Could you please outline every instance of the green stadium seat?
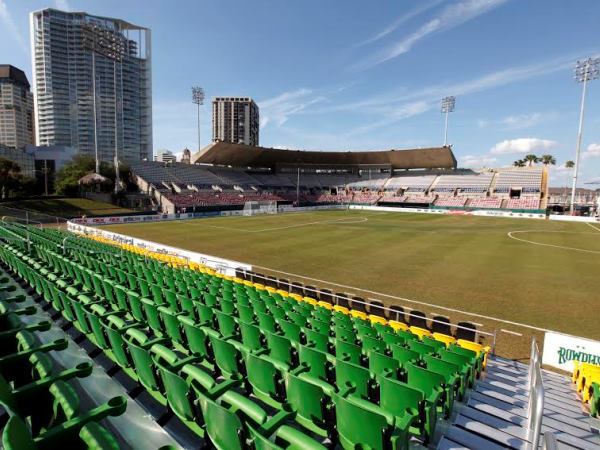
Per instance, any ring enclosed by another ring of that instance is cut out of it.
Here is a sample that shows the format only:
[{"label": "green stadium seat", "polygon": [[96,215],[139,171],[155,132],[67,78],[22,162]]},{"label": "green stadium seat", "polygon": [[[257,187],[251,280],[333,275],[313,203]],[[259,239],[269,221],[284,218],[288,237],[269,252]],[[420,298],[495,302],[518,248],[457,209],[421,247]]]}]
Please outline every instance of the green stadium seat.
[{"label": "green stadium seat", "polygon": [[424,355],[423,360],[427,369],[433,372],[441,374],[445,379],[446,385],[453,388],[454,393],[454,397],[462,399],[464,397],[465,387],[468,382],[468,377],[461,373],[458,365],[445,361],[430,355]]},{"label": "green stadium seat", "polygon": [[231,343],[219,337],[211,335],[209,338],[213,350],[215,363],[220,370],[221,374],[226,378],[240,380],[244,378],[246,374],[244,360],[241,352]]},{"label": "green stadium seat", "polygon": [[400,362],[396,359],[392,357],[378,352],[373,350],[368,353],[369,355],[369,370],[377,377],[386,376],[390,376],[397,379],[400,368]]},{"label": "green stadium seat", "polygon": [[351,362],[355,364],[362,364],[363,358],[362,348],[357,345],[338,339],[335,344],[335,354],[336,358]]},{"label": "green stadium seat", "polygon": [[369,400],[377,401],[379,392],[377,383],[370,373],[369,369],[347,361],[337,359],[335,365],[335,370],[336,384],[341,392],[349,391],[354,395]]},{"label": "green stadium seat", "polygon": [[280,408],[285,399],[285,389],[283,376],[279,369],[270,361],[267,358],[249,353],[246,357],[245,361],[248,381],[252,388],[254,395],[266,403],[276,408]]},{"label": "green stadium seat", "polygon": [[423,392],[425,396],[425,400],[431,404],[436,406],[437,410],[443,412],[447,418],[453,402],[453,388],[448,389],[446,383],[446,378],[442,375],[428,370],[410,363],[405,366],[407,377],[407,382],[410,386]]},{"label": "green stadium seat", "polygon": [[270,332],[265,332],[267,344],[269,351],[269,355],[275,360],[289,367],[295,367],[297,364],[297,351],[293,346],[291,341],[284,336]]},{"label": "green stadium seat", "polygon": [[[322,437],[333,437],[333,432],[334,414],[331,396],[335,389],[332,385],[328,386],[322,383],[317,383],[304,373],[297,375],[289,371],[285,376],[286,401],[295,414],[295,419],[300,425]],[[323,386],[328,387],[323,390]]]},{"label": "green stadium seat", "polygon": [[346,450],[364,449],[379,450],[390,449],[394,450],[407,449],[409,436],[408,432],[412,417],[407,414],[401,418],[397,418],[377,405],[359,398],[351,397],[345,398],[337,394],[334,398],[336,413],[336,425],[341,447]]},{"label": "green stadium seat", "polygon": [[427,402],[423,392],[410,386],[405,383],[386,377],[379,378],[380,386],[380,406],[387,411],[398,417],[408,414],[413,417],[412,425],[418,427],[418,433],[422,435],[426,444],[431,440],[434,434],[437,418],[436,405]]},{"label": "green stadium seat", "polygon": [[308,346],[299,345],[298,350],[299,362],[301,366],[305,368],[305,372],[312,377],[331,383],[335,383],[334,357],[325,352],[319,350]]},{"label": "green stadium seat", "polygon": [[311,329],[306,328],[302,331],[304,331],[306,342],[307,345],[315,348],[321,351],[329,353],[334,347],[330,340],[329,336],[318,332]]},{"label": "green stadium seat", "polygon": [[436,353],[436,348],[432,346],[422,342],[413,340],[408,340],[406,343],[409,349],[417,353],[422,356]]}]

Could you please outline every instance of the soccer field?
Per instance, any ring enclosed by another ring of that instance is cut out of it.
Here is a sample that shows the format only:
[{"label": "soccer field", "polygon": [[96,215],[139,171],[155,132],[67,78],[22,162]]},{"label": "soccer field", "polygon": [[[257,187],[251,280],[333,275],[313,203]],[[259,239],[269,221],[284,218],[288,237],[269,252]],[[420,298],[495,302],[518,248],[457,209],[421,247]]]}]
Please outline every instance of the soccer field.
[{"label": "soccer field", "polygon": [[[382,300],[386,305],[399,304],[425,312],[446,314],[454,320],[467,319],[483,325],[484,331],[498,330],[498,347],[514,357],[527,357],[528,339],[533,333],[540,338],[542,333],[519,324],[555,330],[596,339],[600,339],[598,286],[600,270],[600,226],[577,223],[465,216],[354,211],[324,211],[248,217],[222,217],[184,221],[114,225],[102,227],[111,231],[250,264],[259,272],[358,295]],[[502,329],[523,334],[521,338],[499,331]],[[437,309],[431,304],[451,309]],[[476,314],[469,317],[461,312]],[[497,321],[493,318],[517,323]]]}]

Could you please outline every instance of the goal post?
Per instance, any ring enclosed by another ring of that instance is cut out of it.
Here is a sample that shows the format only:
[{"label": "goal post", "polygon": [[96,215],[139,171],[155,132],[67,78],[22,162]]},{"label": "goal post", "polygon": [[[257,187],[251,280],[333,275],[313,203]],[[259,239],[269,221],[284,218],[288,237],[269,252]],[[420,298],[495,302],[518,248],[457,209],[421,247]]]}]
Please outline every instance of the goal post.
[{"label": "goal post", "polygon": [[243,214],[245,216],[250,216],[260,214],[277,214],[277,201],[248,201],[244,203]]}]

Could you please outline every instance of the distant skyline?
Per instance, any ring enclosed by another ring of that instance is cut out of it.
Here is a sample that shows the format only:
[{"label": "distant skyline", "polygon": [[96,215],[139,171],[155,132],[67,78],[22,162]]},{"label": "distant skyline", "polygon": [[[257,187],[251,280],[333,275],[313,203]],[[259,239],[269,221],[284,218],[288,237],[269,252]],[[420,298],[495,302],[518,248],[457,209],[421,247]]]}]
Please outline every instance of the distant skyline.
[{"label": "distant skyline", "polygon": [[[225,0],[164,2],[160,0],[137,1],[95,0],[0,0],[0,61],[23,69],[31,81],[31,64],[28,13],[48,7],[120,18],[152,29],[154,152],[166,148],[178,154],[184,148],[197,149],[196,109],[191,100],[191,85],[201,85],[208,96],[202,114],[202,146],[210,142],[211,119],[210,100],[216,96],[251,96],[259,103],[261,118],[261,146],[322,150],[362,150],[438,146],[443,143],[443,116],[440,112],[441,97],[456,95],[456,111],[450,115],[448,142],[452,145],[460,167],[505,166],[529,153],[553,153],[559,164],[551,172],[551,185],[569,185],[572,171],[563,167],[565,160],[574,160],[581,87],[572,77],[576,59],[600,55],[600,42],[597,37],[600,1],[580,0],[575,4],[561,0],[381,0],[374,9],[372,3],[358,0],[288,2]],[[600,178],[600,80],[589,83],[579,186]]]}]

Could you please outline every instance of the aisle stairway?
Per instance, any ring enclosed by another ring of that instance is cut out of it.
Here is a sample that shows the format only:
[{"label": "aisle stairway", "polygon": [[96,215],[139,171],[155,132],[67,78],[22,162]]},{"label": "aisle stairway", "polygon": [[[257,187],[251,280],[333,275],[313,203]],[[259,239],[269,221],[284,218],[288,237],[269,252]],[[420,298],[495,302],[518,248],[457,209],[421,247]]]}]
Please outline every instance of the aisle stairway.
[{"label": "aisle stairway", "polygon": [[[527,365],[498,357],[489,357],[485,379],[480,381],[472,393],[465,407],[459,410],[453,422],[453,426],[448,429],[439,444],[438,449],[460,449],[464,448],[492,450],[504,448],[523,449],[530,449],[532,433],[528,428],[529,374]],[[583,409],[569,377],[543,370],[542,374],[545,394],[541,432],[554,434],[558,443],[557,449],[600,449],[600,437],[591,429],[589,413]]]}]

